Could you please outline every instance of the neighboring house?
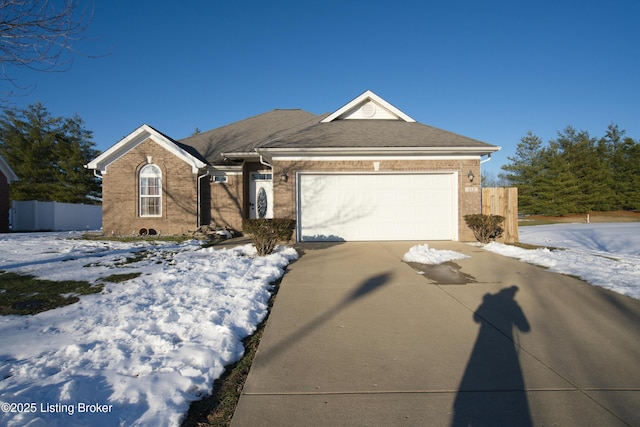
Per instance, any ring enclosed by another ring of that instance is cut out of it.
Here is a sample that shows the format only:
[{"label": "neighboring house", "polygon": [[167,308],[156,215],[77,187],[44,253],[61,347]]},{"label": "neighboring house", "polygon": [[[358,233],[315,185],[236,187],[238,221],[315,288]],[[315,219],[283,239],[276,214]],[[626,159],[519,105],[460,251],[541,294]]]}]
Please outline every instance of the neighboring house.
[{"label": "neighboring house", "polygon": [[177,141],[146,125],[140,127],[87,165],[103,177],[103,231],[107,234],[128,234],[151,229],[163,234],[179,234],[209,223],[241,231],[243,218],[288,218],[296,220],[296,240],[301,241],[328,240],[475,240],[462,216],[481,212],[480,169],[482,157],[497,151],[499,147],[420,123],[368,90],[332,114],[317,115],[300,110],[275,110]]},{"label": "neighboring house", "polygon": [[0,155],[0,232],[5,232],[9,231],[9,215],[10,205],[9,184],[18,180],[17,176],[3,157]]}]

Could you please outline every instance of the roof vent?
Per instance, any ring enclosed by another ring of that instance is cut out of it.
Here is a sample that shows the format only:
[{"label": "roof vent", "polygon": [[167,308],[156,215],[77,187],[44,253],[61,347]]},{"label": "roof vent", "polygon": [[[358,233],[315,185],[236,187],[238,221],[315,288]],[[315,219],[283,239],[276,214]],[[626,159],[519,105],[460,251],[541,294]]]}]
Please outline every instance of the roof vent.
[{"label": "roof vent", "polygon": [[361,111],[364,117],[372,117],[376,114],[376,109],[375,105],[371,102],[368,103],[362,106]]}]

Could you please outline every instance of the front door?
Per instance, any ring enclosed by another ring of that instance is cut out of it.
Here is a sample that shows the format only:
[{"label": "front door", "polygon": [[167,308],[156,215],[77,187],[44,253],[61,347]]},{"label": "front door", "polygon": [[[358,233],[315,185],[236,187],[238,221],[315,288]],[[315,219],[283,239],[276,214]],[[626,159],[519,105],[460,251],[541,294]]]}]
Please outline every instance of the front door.
[{"label": "front door", "polygon": [[272,172],[258,172],[251,174],[250,193],[249,208],[250,206],[250,219],[265,218],[273,218],[273,189]]}]

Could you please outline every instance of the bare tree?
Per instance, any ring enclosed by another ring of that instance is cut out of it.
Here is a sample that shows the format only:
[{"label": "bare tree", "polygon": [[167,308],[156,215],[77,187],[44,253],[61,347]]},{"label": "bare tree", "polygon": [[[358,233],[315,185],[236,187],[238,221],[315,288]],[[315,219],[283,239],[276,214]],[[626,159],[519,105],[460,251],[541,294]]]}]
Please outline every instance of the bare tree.
[{"label": "bare tree", "polygon": [[15,87],[21,88],[9,74],[9,69],[25,67],[36,71],[64,71],[68,69],[71,63],[71,57],[65,54],[72,52],[74,43],[81,39],[91,16],[91,9],[87,6],[82,7],[79,0],[0,0],[0,79],[11,82]]}]

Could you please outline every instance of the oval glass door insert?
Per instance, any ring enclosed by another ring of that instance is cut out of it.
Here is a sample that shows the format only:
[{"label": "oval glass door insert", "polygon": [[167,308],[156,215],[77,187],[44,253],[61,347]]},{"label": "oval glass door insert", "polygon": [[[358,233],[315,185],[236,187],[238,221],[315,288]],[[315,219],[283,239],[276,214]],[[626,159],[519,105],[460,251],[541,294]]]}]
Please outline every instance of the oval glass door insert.
[{"label": "oval glass door insert", "polygon": [[267,198],[267,194],[264,188],[260,188],[258,192],[257,201],[256,206],[257,204],[257,209],[258,217],[261,218],[265,218],[267,212],[268,202]]}]

